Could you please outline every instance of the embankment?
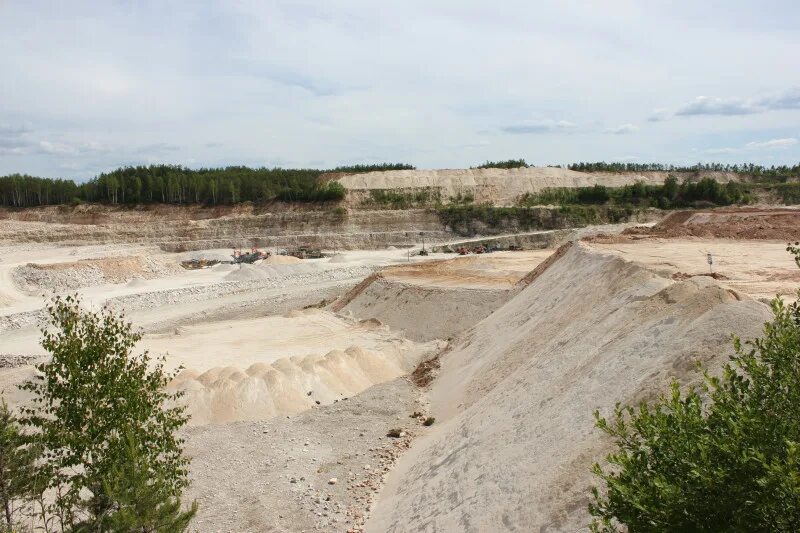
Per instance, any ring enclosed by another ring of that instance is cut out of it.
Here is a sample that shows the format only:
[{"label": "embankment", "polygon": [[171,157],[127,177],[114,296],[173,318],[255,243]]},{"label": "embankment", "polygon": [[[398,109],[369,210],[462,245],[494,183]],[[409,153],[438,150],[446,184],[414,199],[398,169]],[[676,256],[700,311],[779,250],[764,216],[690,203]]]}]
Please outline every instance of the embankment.
[{"label": "embankment", "polygon": [[611,443],[594,427],[593,410],[609,415],[616,402],[633,404],[665,391],[672,377],[684,382],[698,379],[694,363],[699,360],[715,369],[731,351],[730,333],[735,332],[747,338],[758,334],[770,311],[765,305],[701,277],[678,282],[637,265],[580,244],[571,247],[516,296],[471,329],[461,341],[442,357],[440,378],[431,386],[431,409],[437,420],[432,433],[418,441],[390,476],[366,531],[574,531],[589,524],[587,505],[594,480],[590,472],[593,461],[602,460]]}]

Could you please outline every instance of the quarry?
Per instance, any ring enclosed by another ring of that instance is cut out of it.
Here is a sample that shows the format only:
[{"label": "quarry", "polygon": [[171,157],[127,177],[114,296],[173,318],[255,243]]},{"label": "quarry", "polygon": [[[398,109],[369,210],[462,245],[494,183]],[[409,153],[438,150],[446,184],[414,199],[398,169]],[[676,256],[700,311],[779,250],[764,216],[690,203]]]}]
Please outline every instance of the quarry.
[{"label": "quarry", "polygon": [[[483,226],[468,236],[445,223],[435,210],[422,206],[394,209],[369,204],[370,190],[437,190],[440,198],[464,197],[500,207],[547,188],[665,182],[666,173],[588,174],[564,169],[531,167],[526,169],[400,170],[333,177],[349,191],[341,210],[280,205],[113,207],[99,204],[0,210],[0,390],[13,408],[31,399],[16,386],[30,378],[47,355],[39,343],[45,305],[54,294],[79,294],[86,308],[121,311],[144,335],[137,348],[165,358],[166,368],[177,373],[168,389],[180,392],[191,421],[182,431],[191,465],[186,500],[200,503],[192,531],[577,531],[587,527],[593,462],[602,461],[611,444],[594,426],[593,411],[609,414],[617,402],[634,404],[663,394],[672,378],[684,384],[698,382],[697,361],[717,370],[732,350],[731,336],[756,337],[770,316],[769,301],[776,296],[793,302],[800,272],[784,248],[800,236],[800,209],[771,205],[680,210],[645,210],[620,221],[577,224],[554,218],[541,227]],[[237,249],[264,251],[251,262],[236,262]]]}]

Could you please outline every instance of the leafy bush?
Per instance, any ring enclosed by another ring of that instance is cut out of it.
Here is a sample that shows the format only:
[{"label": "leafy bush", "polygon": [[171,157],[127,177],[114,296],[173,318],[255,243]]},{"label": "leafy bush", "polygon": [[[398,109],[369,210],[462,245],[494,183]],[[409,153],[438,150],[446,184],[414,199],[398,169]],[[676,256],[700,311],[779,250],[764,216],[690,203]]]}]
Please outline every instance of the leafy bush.
[{"label": "leafy bush", "polygon": [[0,530],[9,532],[14,531],[15,524],[19,523],[17,516],[26,509],[28,502],[35,496],[37,475],[36,470],[36,462],[39,458],[40,450],[24,436],[17,420],[12,414],[4,400],[0,400],[0,511],[3,515],[4,527],[0,525]]},{"label": "leafy bush", "polygon": [[[33,394],[32,405],[22,409],[21,423],[29,428],[44,452],[44,460],[39,469],[55,499],[43,509],[43,514],[57,517],[61,530],[108,531],[118,512],[130,513],[130,498],[162,502],[148,514],[179,523],[188,523],[195,508],[185,514],[180,511],[179,495],[188,484],[188,459],[182,455],[182,440],[175,433],[188,421],[183,408],[174,404],[180,394],[171,395],[164,390],[174,375],[165,372],[163,359],[154,361],[146,352],[136,356],[130,352],[142,336],[127,323],[107,309],[96,313],[83,311],[77,297],[56,298],[47,309],[51,325],[43,329],[42,347],[51,355],[50,361],[37,366],[38,374],[21,388]],[[140,531],[161,531],[156,524],[142,524]],[[144,479],[131,478],[133,465]]]},{"label": "leafy bush", "polygon": [[784,183],[777,186],[777,190],[778,194],[785,205],[791,205],[800,204],[800,183]]},{"label": "leafy bush", "polygon": [[[614,439],[616,450],[607,457],[610,468],[594,465],[593,471],[605,484],[604,490],[593,489],[594,501],[590,506],[594,531],[617,531],[624,527],[631,531],[800,531],[800,304],[787,305],[777,298],[772,302],[773,320],[765,325],[763,337],[744,343],[734,337],[735,352],[720,378],[706,373],[703,387],[682,392],[677,382],[672,384],[671,393],[651,405],[643,404],[637,409],[618,406],[610,422],[595,413],[598,427]],[[788,247],[800,265],[800,250],[796,245]]]}]

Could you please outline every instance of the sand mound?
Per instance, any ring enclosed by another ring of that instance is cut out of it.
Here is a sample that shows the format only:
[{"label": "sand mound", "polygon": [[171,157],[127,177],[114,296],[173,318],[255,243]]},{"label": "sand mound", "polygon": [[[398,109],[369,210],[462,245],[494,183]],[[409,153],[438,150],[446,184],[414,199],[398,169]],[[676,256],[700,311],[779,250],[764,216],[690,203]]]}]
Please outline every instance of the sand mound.
[{"label": "sand mound", "polygon": [[186,369],[169,385],[170,390],[182,390],[185,394],[181,401],[187,405],[191,425],[197,425],[245,420],[263,420],[274,416],[298,413],[321,404],[329,404],[362,391],[371,386],[409,373],[422,360],[430,357],[441,348],[441,344],[419,345],[404,343],[383,351],[368,350],[355,346],[342,350],[333,350],[324,355],[311,355],[279,359],[271,364],[256,363],[243,370],[231,366],[213,368],[199,374]]},{"label": "sand mound", "polygon": [[350,258],[345,254],[336,254],[329,258],[328,262],[333,263],[345,263],[350,262],[353,260]]},{"label": "sand mound", "polygon": [[303,263],[302,259],[292,256],[272,255],[262,261],[262,263],[267,264],[294,264]]},{"label": "sand mound", "polygon": [[512,300],[475,326],[463,341],[441,359],[441,374],[431,390],[431,408],[436,420],[432,433],[401,459],[378,503],[366,531],[466,531],[533,530],[576,531],[587,524],[592,462],[603,458],[610,443],[594,426],[593,411],[598,408],[607,416],[616,402],[635,403],[665,391],[672,376],[684,381],[699,378],[693,367],[698,359],[715,366],[731,351],[730,332],[748,337],[758,334],[769,313],[765,305],[717,285],[715,281],[704,277],[677,282],[614,256],[579,245],[572,247]]},{"label": "sand mound", "polygon": [[227,281],[238,282],[254,282],[264,280],[270,278],[269,274],[257,266],[248,264],[241,264],[236,267],[228,274],[223,278]]},{"label": "sand mound", "polygon": [[179,266],[160,258],[145,256],[125,256],[121,257],[108,257],[96,259],[85,259],[80,261],[42,264],[32,263],[14,268],[12,275],[16,284],[28,290],[54,290],[58,292],[105,284],[124,283],[137,278],[148,279],[170,275],[181,271]]}]

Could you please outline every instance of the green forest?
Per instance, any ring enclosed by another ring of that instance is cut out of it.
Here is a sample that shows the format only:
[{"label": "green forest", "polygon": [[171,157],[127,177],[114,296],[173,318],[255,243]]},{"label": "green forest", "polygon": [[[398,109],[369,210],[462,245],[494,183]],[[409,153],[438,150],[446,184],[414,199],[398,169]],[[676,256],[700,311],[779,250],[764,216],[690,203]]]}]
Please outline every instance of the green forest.
[{"label": "green forest", "polygon": [[722,206],[734,204],[745,204],[751,202],[751,194],[747,185],[736,182],[722,184],[711,178],[703,178],[696,182],[685,180],[680,185],[676,177],[670,175],[662,185],[648,185],[641,182],[615,188],[598,185],[591,187],[559,188],[544,189],[540,193],[523,195],[519,202],[521,206],[554,205],[601,205],[608,204],[641,207],[658,207],[664,209],[680,207],[694,207],[704,205],[713,205]]},{"label": "green forest", "polygon": [[[214,205],[229,205],[244,202],[262,203],[276,200],[287,202],[329,202],[343,199],[347,191],[338,183],[325,178],[326,174],[347,174],[391,170],[412,170],[417,168],[408,164],[386,163],[319,169],[251,168],[243,166],[191,169],[177,165],[130,166],[103,173],[83,183],[77,183],[70,179],[52,179],[19,174],[0,176],[0,206],[15,207],[92,203],[131,205],[156,203]],[[663,187],[636,185],[618,189],[555,189],[524,198],[523,205],[560,204],[593,204],[612,203],[677,207],[699,201],[706,201],[719,205],[747,202],[747,190],[737,185],[725,186],[702,180],[697,184],[685,183],[678,186],[671,182]],[[787,186],[777,191],[787,203],[797,196],[796,182],[783,183],[789,178],[800,176],[800,165],[766,167],[750,164],[736,165],[702,164],[686,167],[659,164],[611,163],[571,163],[567,168],[585,172],[630,172],[653,171],[682,172],[732,172],[755,177],[757,183]],[[516,168],[528,166],[524,159],[499,161],[488,161],[475,168]]]},{"label": "green forest", "polygon": [[313,169],[251,168],[240,166],[213,168],[190,169],[176,165],[159,165],[126,167],[98,175],[82,184],[66,179],[49,179],[17,174],[0,177],[0,205],[11,207],[26,207],[86,202],[116,204],[137,204],[158,203],[218,205],[277,200],[292,202],[313,202],[338,201],[345,197],[345,189],[338,183],[320,179],[325,173],[359,173],[386,170],[415,169],[409,164],[379,164],[342,167],[327,170]]},{"label": "green forest", "polygon": [[784,165],[767,167],[751,164],[700,163],[689,166],[678,166],[666,164],[652,163],[579,162],[567,165],[567,169],[583,172],[639,172],[652,171],[675,172],[728,172],[761,178],[782,180],[800,175],[800,163],[793,166]]}]

